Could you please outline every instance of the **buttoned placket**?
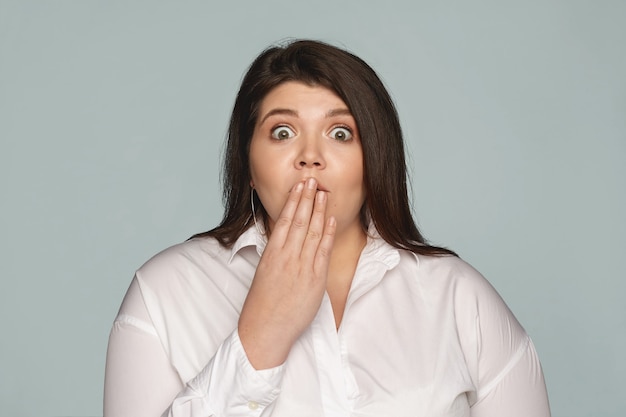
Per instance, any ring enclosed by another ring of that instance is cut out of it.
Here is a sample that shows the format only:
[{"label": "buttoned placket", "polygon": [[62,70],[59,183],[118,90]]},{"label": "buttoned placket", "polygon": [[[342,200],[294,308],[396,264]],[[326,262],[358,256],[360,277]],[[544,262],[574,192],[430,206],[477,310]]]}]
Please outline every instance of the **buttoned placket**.
[{"label": "buttoned placket", "polygon": [[323,299],[321,306],[316,317],[311,326],[318,372],[322,405],[325,417],[343,417],[350,416],[354,408],[359,395],[359,390],[348,360],[348,345],[343,335],[343,327],[349,314],[350,306],[380,282],[388,270],[397,264],[397,251],[393,258],[395,262],[388,263],[377,261],[368,260],[364,262],[359,261],[348,297],[344,311],[343,320],[338,330],[336,330],[334,316],[330,299],[326,293]]}]

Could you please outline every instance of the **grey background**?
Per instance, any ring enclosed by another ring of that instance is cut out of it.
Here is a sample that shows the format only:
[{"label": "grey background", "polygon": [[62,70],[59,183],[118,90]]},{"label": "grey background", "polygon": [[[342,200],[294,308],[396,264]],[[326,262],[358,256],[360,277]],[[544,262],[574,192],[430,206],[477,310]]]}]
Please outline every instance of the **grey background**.
[{"label": "grey background", "polygon": [[0,414],[4,416],[101,416],[103,371],[108,331],[135,269],[159,250],[215,225],[220,218],[219,157],[229,114],[241,76],[253,57],[272,42],[289,37],[312,37],[345,46],[369,62],[378,71],[396,100],[407,138],[416,212],[422,230],[434,242],[452,247],[488,277],[533,337],[542,360],[554,417],[623,416],[626,366],[626,266],[626,163],[626,1],[326,1],[306,2],[266,0],[259,2],[14,1],[0,0],[0,256]]}]

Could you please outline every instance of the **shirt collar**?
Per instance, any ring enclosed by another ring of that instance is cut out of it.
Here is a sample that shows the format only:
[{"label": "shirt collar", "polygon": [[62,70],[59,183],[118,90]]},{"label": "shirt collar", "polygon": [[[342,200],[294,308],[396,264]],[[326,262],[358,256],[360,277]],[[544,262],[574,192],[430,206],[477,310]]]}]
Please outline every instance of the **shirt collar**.
[{"label": "shirt collar", "polygon": [[399,250],[388,243],[381,237],[373,222],[370,222],[368,229],[367,243],[361,254],[361,259],[364,261],[370,260],[371,261],[383,263],[387,269],[391,269],[398,265],[400,258]]},{"label": "shirt collar", "polygon": [[262,220],[258,220],[258,227],[252,226],[245,230],[237,240],[232,247],[229,262],[230,263],[236,254],[243,248],[251,246],[256,246],[256,250],[260,257],[262,255],[267,243],[267,239],[264,232],[265,230]]}]

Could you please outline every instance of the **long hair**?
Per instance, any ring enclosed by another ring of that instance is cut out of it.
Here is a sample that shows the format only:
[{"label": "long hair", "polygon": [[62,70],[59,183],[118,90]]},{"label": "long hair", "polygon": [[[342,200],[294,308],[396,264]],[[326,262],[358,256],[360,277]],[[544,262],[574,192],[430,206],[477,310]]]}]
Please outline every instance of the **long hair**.
[{"label": "long hair", "polygon": [[[192,237],[210,236],[218,240],[222,245],[230,247],[244,231],[254,223],[254,216],[260,215],[267,224],[267,214],[257,196],[252,196],[250,183],[249,146],[257,120],[261,102],[270,91],[284,82],[293,81],[327,88],[334,92],[345,102],[355,120],[360,134],[363,153],[365,201],[360,213],[361,225],[367,231],[370,220],[382,238],[394,247],[428,255],[456,255],[451,250],[429,245],[419,231],[411,213],[407,189],[407,173],[403,138],[397,112],[389,94],[373,69],[360,58],[346,51],[319,41],[297,40],[282,46],[271,47],[262,52],[253,62],[245,75],[236,98],[230,121],[224,158],[222,178],[225,213],[221,222],[216,228]],[[257,213],[251,212],[251,198],[253,198]]]}]

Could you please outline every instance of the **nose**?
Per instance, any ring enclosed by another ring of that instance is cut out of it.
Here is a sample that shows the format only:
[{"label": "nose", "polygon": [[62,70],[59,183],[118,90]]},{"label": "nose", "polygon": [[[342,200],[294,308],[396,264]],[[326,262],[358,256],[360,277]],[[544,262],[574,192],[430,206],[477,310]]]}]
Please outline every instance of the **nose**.
[{"label": "nose", "polygon": [[301,137],[301,147],[295,160],[296,168],[300,169],[309,168],[325,168],[325,162],[319,138],[311,137]]}]

